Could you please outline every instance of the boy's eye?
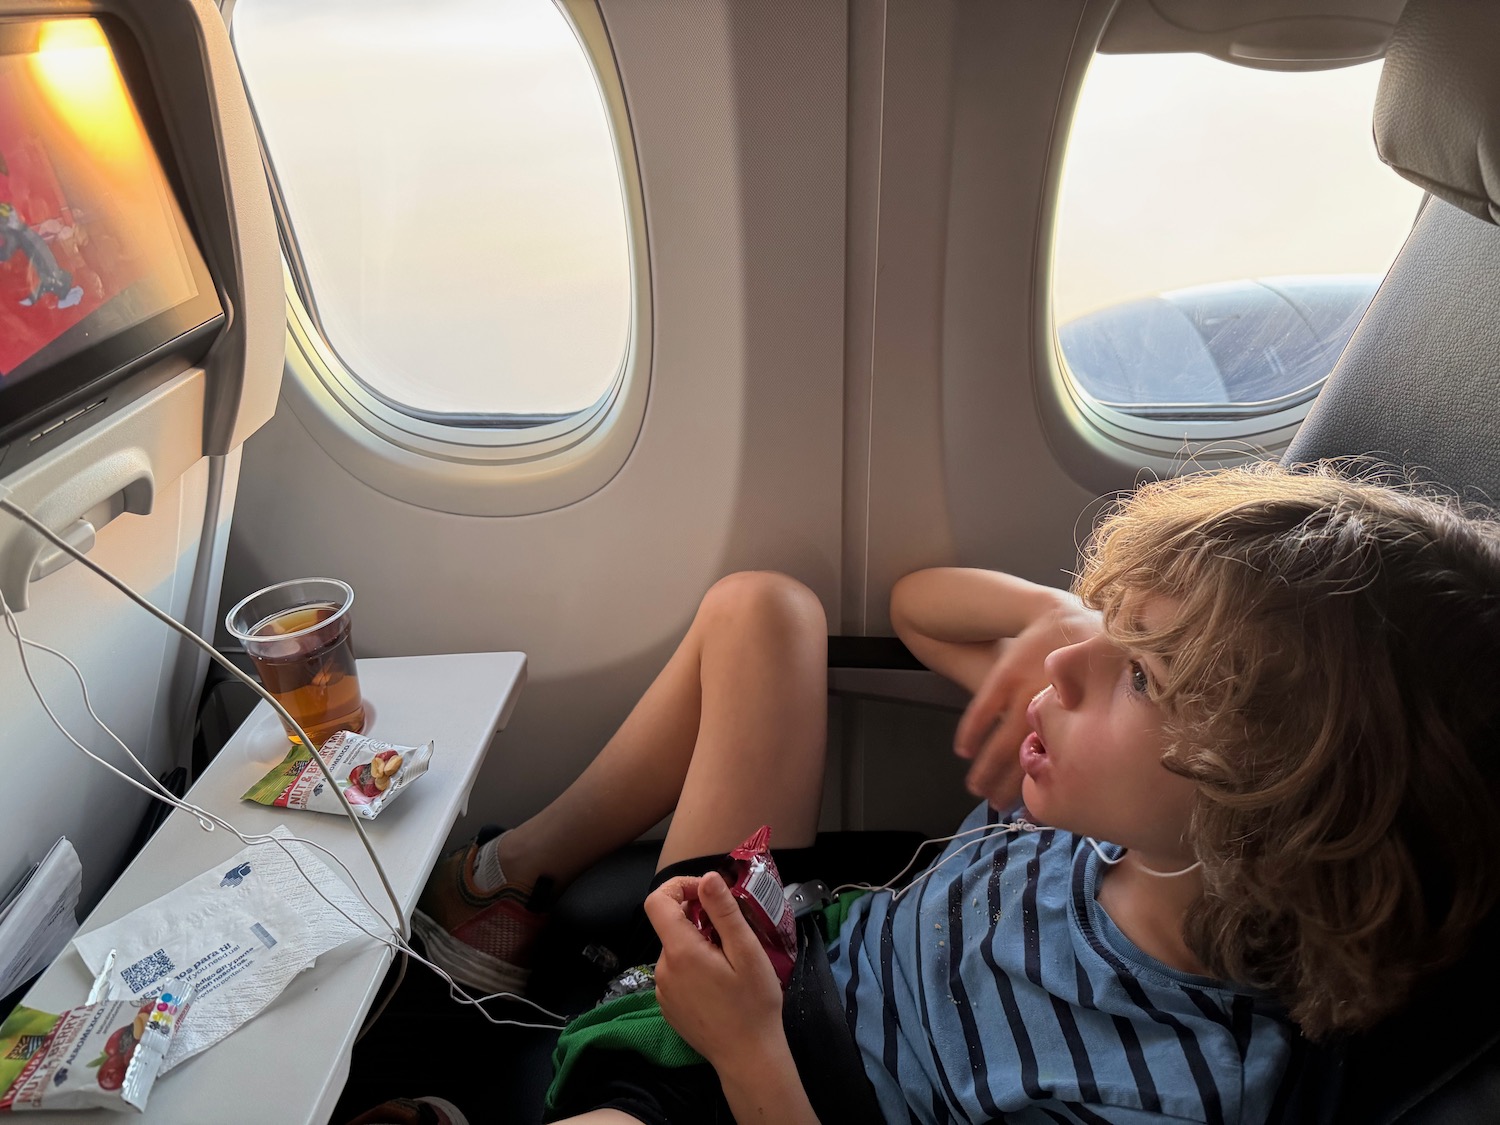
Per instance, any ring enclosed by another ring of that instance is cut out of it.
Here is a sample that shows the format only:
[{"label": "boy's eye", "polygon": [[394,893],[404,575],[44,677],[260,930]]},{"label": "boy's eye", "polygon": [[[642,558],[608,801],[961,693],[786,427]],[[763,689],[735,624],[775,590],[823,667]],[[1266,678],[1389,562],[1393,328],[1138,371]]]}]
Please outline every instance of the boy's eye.
[{"label": "boy's eye", "polygon": [[1131,660],[1128,667],[1129,684],[1132,691],[1141,695],[1149,694],[1150,683],[1148,675],[1144,667],[1139,661]]}]

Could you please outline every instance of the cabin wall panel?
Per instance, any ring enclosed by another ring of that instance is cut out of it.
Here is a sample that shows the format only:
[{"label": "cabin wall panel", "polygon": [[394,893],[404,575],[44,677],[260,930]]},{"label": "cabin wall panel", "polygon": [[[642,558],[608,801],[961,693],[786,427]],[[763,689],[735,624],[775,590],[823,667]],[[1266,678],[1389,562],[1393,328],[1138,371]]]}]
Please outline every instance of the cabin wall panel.
[{"label": "cabin wall panel", "polygon": [[[1108,4],[1069,0],[866,0],[855,5],[852,33],[850,300],[846,502],[845,601],[856,632],[889,636],[888,592],[901,575],[926,566],[961,565],[1001,569],[1055,585],[1066,585],[1094,498],[1070,479],[1042,431],[1037,396],[1041,379],[1036,328],[1050,247],[1046,199],[1050,155],[1067,123],[1069,78]],[[845,704],[847,819],[859,828],[918,827],[937,833],[974,804],[961,785],[965,765],[950,756],[955,715],[852,699]]]},{"label": "cabin wall panel", "polygon": [[[1072,100],[1070,71],[1087,62],[1109,3],[1063,0],[1043,6],[1020,0],[965,0],[961,7],[955,64],[954,138],[945,281],[942,386],[946,499],[954,531],[954,560],[964,565],[1000,568],[1050,585],[1066,585],[1093,513],[1094,494],[1078,486],[1064,468],[1042,425],[1037,396],[1051,393],[1040,349],[1054,346],[1049,334],[1040,333],[1050,284],[1051,208],[1047,199],[1054,151],[1065,145]],[[1133,479],[1123,473],[1115,487],[1130,488]]]},{"label": "cabin wall panel", "polygon": [[880,27],[860,65],[879,74],[879,137],[872,163],[851,170],[851,178],[875,180],[874,275],[868,290],[868,344],[850,353],[850,391],[864,396],[866,479],[853,481],[851,503],[865,503],[864,542],[849,545],[845,578],[857,587],[862,631],[873,635],[889,634],[888,601],[890,586],[904,573],[952,556],[952,533],[943,497],[941,406],[943,263],[946,237],[952,98],[953,5],[945,0],[886,0],[879,11]]},{"label": "cabin wall panel", "polygon": [[[1064,86],[1102,6],[1085,0],[884,0],[746,5],[724,0],[605,0],[602,5],[629,104],[645,201],[653,303],[651,392],[637,447],[618,475],[594,496],[555,511],[505,518],[464,517],[417,508],[386,496],[342,470],[286,408],[250,446],[226,578],[226,599],[298,573],[338,573],[357,587],[356,646],[367,655],[518,647],[532,656],[531,680],[512,725],[483,772],[464,833],[482,818],[511,822],[538,807],[580,772],[649,683],[687,627],[700,595],[722,573],[751,566],[784,570],[807,582],[823,600],[832,632],[887,635],[889,587],[910,569],[945,564],[992,566],[1063,584],[1092,498],[1069,478],[1045,438],[1037,413],[1037,278],[1046,276],[1048,159],[1068,113]],[[850,699],[835,707],[833,773],[846,787],[825,805],[825,824],[941,826],[967,803],[959,764],[946,761],[954,719]]]},{"label": "cabin wall panel", "polygon": [[580,772],[642,693],[686,629],[703,592],[723,573],[744,568],[782,569],[809,584],[822,599],[834,630],[840,626],[846,52],[847,16],[842,0],[788,0],[750,5],[724,0],[609,0],[602,4],[631,114],[646,210],[654,311],[650,397],[637,446],[615,479],[580,503],[523,517],[481,518],[440,513],[391,499],[351,476],[320,448],[283,403],[271,425],[248,444],[225,582],[225,602],[280,578],[327,572],[349,580],[357,591],[353,640],[361,656],[516,648],[530,655],[530,679],[513,720],[482,770],[461,835],[485,819],[512,823],[542,805]]}]

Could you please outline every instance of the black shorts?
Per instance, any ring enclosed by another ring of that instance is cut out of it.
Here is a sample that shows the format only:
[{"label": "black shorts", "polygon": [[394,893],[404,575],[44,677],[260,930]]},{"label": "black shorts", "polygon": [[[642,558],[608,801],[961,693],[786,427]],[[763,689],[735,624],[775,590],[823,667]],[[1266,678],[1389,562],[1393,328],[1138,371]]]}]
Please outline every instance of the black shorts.
[{"label": "black shorts", "polygon": [[[798,957],[783,1002],[783,1023],[802,1083],[820,1120],[857,1123],[883,1121],[844,1015],[843,1004],[832,979],[818,914],[809,914],[798,921]],[[706,1063],[680,1068],[660,1067],[629,1051],[592,1050],[582,1053],[557,1098],[551,1120],[607,1107],[620,1110],[648,1125],[713,1125],[734,1122],[714,1068]],[[724,856],[690,859],[662,869],[651,882],[651,890],[679,875],[699,875],[724,866]],[[811,848],[777,852],[778,867],[788,881],[802,881],[805,855]],[[653,962],[661,951],[653,936],[641,936],[627,963]],[[642,910],[636,931],[650,931]]]}]

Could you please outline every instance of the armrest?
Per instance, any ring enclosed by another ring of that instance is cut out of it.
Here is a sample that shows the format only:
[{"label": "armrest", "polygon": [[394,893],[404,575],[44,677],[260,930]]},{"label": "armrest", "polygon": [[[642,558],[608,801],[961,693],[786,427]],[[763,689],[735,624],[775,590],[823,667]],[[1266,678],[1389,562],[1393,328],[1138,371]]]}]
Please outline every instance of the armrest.
[{"label": "armrest", "polygon": [[828,689],[830,694],[847,697],[907,703],[960,713],[967,707],[970,697],[967,691],[935,673],[925,670],[854,668],[829,668]]},{"label": "armrest", "polygon": [[967,691],[924,667],[897,637],[875,637],[830,636],[828,659],[829,668],[828,690],[833,695],[882,701],[907,703],[960,713],[967,707],[970,697]]}]

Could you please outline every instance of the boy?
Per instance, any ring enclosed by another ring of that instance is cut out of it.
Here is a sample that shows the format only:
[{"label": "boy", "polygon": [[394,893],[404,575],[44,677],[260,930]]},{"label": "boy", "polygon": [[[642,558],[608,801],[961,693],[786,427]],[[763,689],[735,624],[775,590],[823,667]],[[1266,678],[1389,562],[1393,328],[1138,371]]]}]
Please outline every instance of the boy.
[{"label": "boy", "polygon": [[[1452,960],[1500,893],[1494,736],[1500,711],[1500,530],[1440,502],[1341,478],[1325,467],[1296,473],[1264,465],[1148,485],[1124,502],[1091,539],[1074,597],[1005,576],[942,569],[907,577],[893,591],[892,622],[919,658],[978,692],[957,734],[971,792],[986,799],[942,858],[905,893],[875,892],[855,901],[829,940],[830,975],[847,1017],[816,1057],[794,1057],[783,1029],[783,995],[763,953],[707,863],[768,822],[779,851],[812,843],[823,764],[826,629],[816,597],[781,575],[733,575],[710,590],[678,651],[598,758],[559,799],[517,829],[454,852],[428,886],[419,928],[435,952],[481,987],[524,984],[520,966],[544,919],[525,905],[543,876],[563,882],[676,807],[646,911],[663,944],[655,984],[664,1020],[712,1066],[658,1066],[621,1052],[589,1051],[556,1093],[556,1108],[590,1122],[738,1119],[810,1122],[841,1049],[851,1046],[886,1120],[992,1119],[1020,1122],[1268,1121],[1290,1044],[1286,1014],[1310,1037],[1367,1027],[1397,1008],[1424,975]],[[722,949],[704,941],[682,910],[698,898],[722,935]]]}]

